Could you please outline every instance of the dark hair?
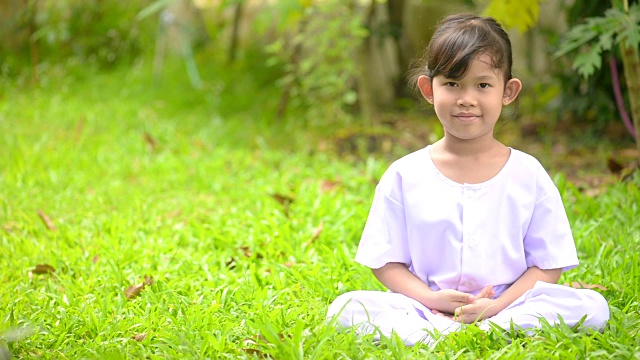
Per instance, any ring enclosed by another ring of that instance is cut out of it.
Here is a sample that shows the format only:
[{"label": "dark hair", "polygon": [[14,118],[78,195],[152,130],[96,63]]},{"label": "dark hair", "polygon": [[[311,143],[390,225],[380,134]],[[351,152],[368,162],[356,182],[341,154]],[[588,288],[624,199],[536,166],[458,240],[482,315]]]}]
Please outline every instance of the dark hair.
[{"label": "dark hair", "polygon": [[465,76],[470,63],[475,57],[485,54],[490,56],[493,67],[502,71],[503,77],[505,82],[512,78],[512,52],[510,39],[507,34],[497,21],[490,17],[483,17],[471,14],[463,13],[448,16],[440,21],[422,57],[413,62],[413,68],[409,73],[409,82],[413,89],[417,90],[417,78],[424,74],[431,79],[441,74],[448,78],[458,80]]}]

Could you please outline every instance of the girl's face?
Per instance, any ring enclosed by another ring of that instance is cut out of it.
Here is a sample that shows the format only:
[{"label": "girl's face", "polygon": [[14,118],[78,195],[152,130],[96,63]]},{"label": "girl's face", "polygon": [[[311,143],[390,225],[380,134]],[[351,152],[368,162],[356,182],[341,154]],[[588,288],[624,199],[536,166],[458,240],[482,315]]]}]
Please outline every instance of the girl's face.
[{"label": "girl's face", "polygon": [[464,77],[458,80],[449,79],[440,74],[430,81],[428,77],[422,77],[417,81],[423,95],[428,102],[434,105],[435,111],[444,128],[445,136],[452,136],[461,140],[471,140],[489,137],[493,137],[493,130],[501,112],[502,106],[510,103],[517,97],[522,85],[518,79],[511,79],[505,84],[502,73],[491,66],[491,59],[488,55],[484,54],[472,60]]}]

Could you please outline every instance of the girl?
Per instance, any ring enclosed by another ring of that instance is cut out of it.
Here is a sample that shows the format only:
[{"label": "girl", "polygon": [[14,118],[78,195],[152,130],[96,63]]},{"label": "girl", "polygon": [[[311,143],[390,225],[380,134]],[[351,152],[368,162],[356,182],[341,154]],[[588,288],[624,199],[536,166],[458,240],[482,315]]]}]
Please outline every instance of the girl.
[{"label": "girl", "polygon": [[391,292],[355,291],[340,295],[329,307],[328,317],[344,327],[357,326],[359,332],[388,336],[394,331],[410,346],[420,341],[431,343],[434,330],[444,334],[457,330],[461,323],[473,323],[486,330],[493,325],[508,330],[512,324],[522,329],[540,327],[540,317],[552,324],[562,321],[571,327],[581,322],[583,327],[601,329],[609,318],[608,304],[600,294],[591,290],[570,288],[556,284],[562,272],[578,266],[577,255],[568,220],[558,190],[539,162],[531,156],[502,144],[493,137],[493,130],[503,107],[515,101],[522,87],[520,80],[512,77],[511,44],[507,34],[494,19],[466,14],[448,16],[439,25],[427,49],[426,59],[413,75],[413,80],[423,97],[432,105],[444,129],[444,138],[393,163],[380,179],[356,255],[356,261],[371,268],[374,275]]}]

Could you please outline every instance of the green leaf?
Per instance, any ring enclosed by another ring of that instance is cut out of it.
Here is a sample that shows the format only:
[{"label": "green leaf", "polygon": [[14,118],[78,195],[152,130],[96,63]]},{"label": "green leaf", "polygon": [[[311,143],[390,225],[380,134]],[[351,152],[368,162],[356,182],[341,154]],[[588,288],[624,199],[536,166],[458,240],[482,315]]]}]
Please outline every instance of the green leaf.
[{"label": "green leaf", "polygon": [[494,18],[503,25],[508,28],[514,28],[521,33],[525,32],[535,25],[539,18],[540,2],[545,0],[521,0],[517,1],[513,0],[491,0],[483,12],[483,15],[490,16]]},{"label": "green leaf", "polygon": [[601,48],[594,46],[589,49],[589,52],[582,53],[577,55],[574,61],[572,68],[585,78],[587,78],[595,72],[598,69],[602,66]]},{"label": "green leaf", "polygon": [[632,48],[637,48],[640,44],[640,5],[635,4],[631,6],[628,14],[624,14],[626,15],[622,24],[622,29],[619,33],[616,40],[624,46]]}]

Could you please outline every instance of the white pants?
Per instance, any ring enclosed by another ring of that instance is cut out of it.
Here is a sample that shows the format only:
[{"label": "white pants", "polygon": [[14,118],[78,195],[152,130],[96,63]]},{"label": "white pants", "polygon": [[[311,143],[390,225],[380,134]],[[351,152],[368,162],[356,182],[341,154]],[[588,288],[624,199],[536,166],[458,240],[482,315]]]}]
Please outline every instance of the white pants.
[{"label": "white pants", "polygon": [[[461,324],[444,317],[435,315],[426,307],[417,301],[398,293],[375,291],[353,291],[339,296],[329,307],[327,316],[328,320],[336,319],[337,325],[344,327],[356,327],[358,332],[362,334],[374,333],[377,340],[382,335],[389,337],[393,331],[408,345],[413,345],[418,342],[433,344],[434,340],[431,335],[434,330],[444,335],[459,329]],[[492,323],[506,330],[510,329],[512,322],[516,328],[528,329],[540,327],[540,317],[552,324],[559,324],[560,319],[569,326],[575,326],[586,315],[582,328],[602,329],[609,318],[609,310],[607,302],[604,297],[595,291],[586,289],[576,289],[560,285],[539,282],[498,314],[477,324],[483,330],[489,330]]]}]

